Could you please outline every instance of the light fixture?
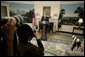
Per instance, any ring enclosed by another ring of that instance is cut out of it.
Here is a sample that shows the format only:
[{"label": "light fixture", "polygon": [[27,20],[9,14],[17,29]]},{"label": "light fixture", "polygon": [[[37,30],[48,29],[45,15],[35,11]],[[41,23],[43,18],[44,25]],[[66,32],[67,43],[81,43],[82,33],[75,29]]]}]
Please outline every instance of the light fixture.
[{"label": "light fixture", "polygon": [[81,17],[78,22],[79,24],[79,28],[82,22],[83,24],[83,19]]}]

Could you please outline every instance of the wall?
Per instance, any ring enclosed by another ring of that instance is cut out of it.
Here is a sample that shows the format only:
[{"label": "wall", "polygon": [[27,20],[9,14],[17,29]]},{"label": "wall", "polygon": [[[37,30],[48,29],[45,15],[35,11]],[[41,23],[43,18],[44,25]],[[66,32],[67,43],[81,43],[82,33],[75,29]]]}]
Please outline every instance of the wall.
[{"label": "wall", "polygon": [[[80,7],[84,8],[84,1],[79,1],[81,2],[77,1],[74,1],[76,2],[72,1],[70,2],[63,2],[61,6],[61,8],[65,10],[64,18],[65,17],[69,17],[68,21],[70,20],[70,17],[78,17],[78,16],[79,15],[74,13],[77,8]],[[67,25],[63,25],[62,23],[62,27],[60,31],[71,32],[73,31],[73,27],[79,27],[77,26]],[[83,34],[83,31],[79,30],[75,30],[74,33],[78,33]],[[68,22],[65,24],[71,24],[69,23],[74,24],[72,21],[76,20],[76,18],[73,18],[71,22]],[[78,21],[75,21],[76,24]],[[79,19],[80,18],[78,18],[78,19]],[[62,18],[62,20],[63,20],[63,19]]]},{"label": "wall", "polygon": [[84,3],[70,3],[68,4],[63,4],[62,3],[61,8],[65,10],[64,18],[65,17],[79,17],[77,16],[79,15],[74,13],[77,8],[80,7],[84,8]]},{"label": "wall", "polygon": [[[60,7],[61,2],[59,1],[46,1],[48,2],[44,1],[38,1],[34,2],[35,15],[36,14],[39,14],[37,15],[36,15],[37,23],[39,27],[39,20],[40,22],[42,15],[43,17],[43,6],[50,6],[51,8],[51,15],[50,22],[53,22],[54,23],[53,30],[54,28],[54,33],[57,29],[58,17],[59,17]],[[54,16],[54,14],[57,14],[57,16]],[[39,29],[39,28],[38,27],[38,29]]]},{"label": "wall", "polygon": [[[63,2],[59,1],[27,1],[29,2],[25,1],[6,1],[10,3],[15,3],[28,4],[34,4],[35,14],[39,13],[38,14],[40,15],[36,15],[37,23],[38,25],[39,23],[39,22],[41,19],[43,12],[43,6],[51,6],[51,19],[49,21],[54,23],[54,28],[53,26],[54,32],[57,31],[58,19],[59,14],[60,10],[61,3],[64,4],[70,4],[74,3],[72,4],[81,3],[83,2],[84,4],[84,1],[80,1],[82,2],[78,1],[74,2],[75,1],[61,1]],[[61,30],[63,31],[72,32],[73,26],[67,25],[62,25],[62,29]],[[54,16],[54,14],[57,14],[57,16]],[[10,6],[8,3],[7,4]],[[2,2],[1,1],[1,3],[2,3]],[[6,3],[5,2],[5,4],[6,4]]]},{"label": "wall", "polygon": [[[67,25],[62,25],[60,31],[71,32],[73,32],[73,27],[77,27],[79,26],[75,26]],[[81,30],[74,30],[74,34],[75,33],[83,34],[83,31]]]}]

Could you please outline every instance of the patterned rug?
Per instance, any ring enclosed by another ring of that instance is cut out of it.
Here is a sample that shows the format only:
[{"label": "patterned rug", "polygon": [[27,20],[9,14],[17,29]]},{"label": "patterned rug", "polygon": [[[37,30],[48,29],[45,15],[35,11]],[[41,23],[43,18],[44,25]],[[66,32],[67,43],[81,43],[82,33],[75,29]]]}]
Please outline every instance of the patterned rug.
[{"label": "patterned rug", "polygon": [[[48,41],[42,41],[42,42],[44,46],[45,51],[44,52],[45,55],[43,56],[63,56],[65,53],[65,49],[71,45],[71,41],[63,40],[62,40],[58,38],[54,39],[50,38],[48,39],[46,40]],[[33,38],[31,42],[35,45],[37,46],[37,43],[35,38]]]}]

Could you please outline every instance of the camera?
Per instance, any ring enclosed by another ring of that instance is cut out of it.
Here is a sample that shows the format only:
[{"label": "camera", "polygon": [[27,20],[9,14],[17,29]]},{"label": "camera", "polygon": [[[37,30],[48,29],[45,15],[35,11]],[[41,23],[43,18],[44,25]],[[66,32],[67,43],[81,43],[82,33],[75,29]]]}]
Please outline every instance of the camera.
[{"label": "camera", "polygon": [[32,28],[33,32],[36,33],[36,29]]},{"label": "camera", "polygon": [[79,38],[74,35],[72,37],[73,40],[74,38],[75,42],[81,42]]},{"label": "camera", "polygon": [[6,18],[1,18],[1,26],[5,25],[8,21]]},{"label": "camera", "polygon": [[5,25],[6,23],[7,25],[8,19],[12,19],[15,25],[18,24],[22,24],[23,22],[23,17],[19,15],[12,17],[2,17],[1,20],[1,26]]},{"label": "camera", "polygon": [[72,39],[74,39],[75,40],[71,50],[73,50],[77,45],[77,51],[78,49],[79,48],[81,44],[81,40],[77,37],[74,35],[73,34]]}]

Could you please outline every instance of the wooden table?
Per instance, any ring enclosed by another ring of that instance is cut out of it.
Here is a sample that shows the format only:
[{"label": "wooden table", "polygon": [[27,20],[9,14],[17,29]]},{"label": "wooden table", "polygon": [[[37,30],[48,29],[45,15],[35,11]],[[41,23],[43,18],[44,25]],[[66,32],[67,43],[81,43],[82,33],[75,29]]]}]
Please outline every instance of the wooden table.
[{"label": "wooden table", "polygon": [[73,32],[74,34],[74,30],[83,30],[83,34],[84,32],[84,28],[82,27],[73,27]]}]

